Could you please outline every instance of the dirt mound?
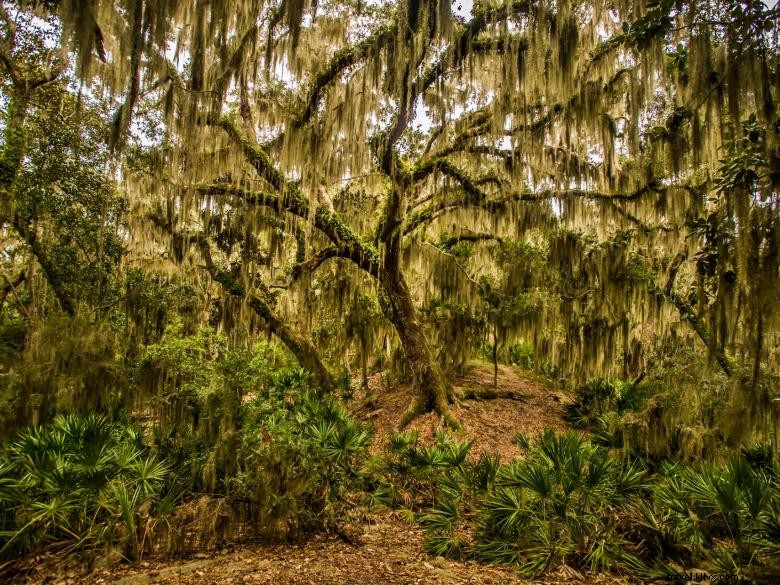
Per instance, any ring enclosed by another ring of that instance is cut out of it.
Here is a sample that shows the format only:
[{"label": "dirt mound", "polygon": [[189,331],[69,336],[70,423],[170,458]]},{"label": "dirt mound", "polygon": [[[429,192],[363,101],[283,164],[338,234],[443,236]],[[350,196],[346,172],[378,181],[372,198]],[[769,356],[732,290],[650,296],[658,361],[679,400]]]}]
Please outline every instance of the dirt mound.
[{"label": "dirt mound", "polygon": [[[462,436],[473,440],[472,453],[487,451],[499,454],[504,461],[517,457],[520,453],[519,449],[513,442],[513,438],[518,432],[534,437],[548,427],[560,432],[569,429],[563,418],[563,405],[569,398],[549,383],[510,366],[499,365],[498,385],[494,388],[492,364],[474,360],[467,365],[466,373],[453,379],[453,387],[465,394],[514,396],[510,399],[505,397],[468,399],[452,407],[452,412],[463,425]],[[407,384],[387,388],[381,375],[375,375],[369,381],[369,392],[376,397],[371,407],[362,415],[375,426],[374,448],[381,450],[414,397],[413,388]],[[407,428],[419,430],[422,443],[432,441],[436,430],[442,426],[441,419],[434,414],[429,413],[414,420]],[[364,393],[356,396],[358,400],[364,397]]]}]

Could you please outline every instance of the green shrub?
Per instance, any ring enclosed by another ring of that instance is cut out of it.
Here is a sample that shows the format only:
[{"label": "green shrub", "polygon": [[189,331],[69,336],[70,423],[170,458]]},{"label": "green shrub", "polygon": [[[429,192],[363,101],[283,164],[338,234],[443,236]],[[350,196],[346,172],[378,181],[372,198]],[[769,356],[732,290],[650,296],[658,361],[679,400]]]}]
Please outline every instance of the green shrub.
[{"label": "green shrub", "polygon": [[780,492],[774,470],[753,467],[745,457],[736,457],[720,467],[707,462],[697,469],[674,463],[665,463],[656,477],[648,498],[638,500],[631,506],[629,513],[638,532],[636,537],[643,540],[648,548],[647,555],[670,559],[685,567],[698,566],[715,572],[734,573],[753,579],[760,575],[780,578],[780,566],[777,561],[780,549]]},{"label": "green shrub", "polygon": [[250,500],[256,512],[256,524],[261,534],[268,537],[293,537],[303,532],[335,526],[342,516],[349,492],[360,487],[360,473],[366,454],[371,435],[337,400],[309,387],[309,376],[302,369],[279,371],[264,392],[256,396],[245,408],[238,458],[239,471],[230,483],[230,494]]},{"label": "green shrub", "polygon": [[145,533],[156,514],[155,504],[161,499],[169,470],[145,444],[140,430],[135,426],[109,422],[104,416],[96,414],[80,415],[62,415],[46,426],[24,431],[15,442],[8,445],[0,461],[0,519],[2,523],[0,555],[10,557],[48,544],[74,550],[90,551],[103,546],[119,545],[125,558],[138,558],[143,552]]},{"label": "green shrub", "polygon": [[714,573],[735,573],[755,582],[777,582],[780,575],[780,490],[775,469],[767,459],[767,446],[746,448],[743,455],[722,465],[705,464],[697,468],[666,462],[654,474],[629,459],[613,457],[608,450],[572,432],[556,435],[549,430],[534,443],[519,434],[516,441],[525,452],[524,458],[500,465],[488,456],[447,468],[436,475],[430,507],[418,517],[426,532],[425,547],[430,554],[455,558],[473,558],[492,563],[515,563],[528,575],[537,575],[562,563],[591,573],[614,569],[644,578],[659,578],[694,567]]},{"label": "green shrub", "polygon": [[476,556],[491,562],[518,561],[526,574],[538,574],[559,561],[596,571],[615,565],[633,566],[640,562],[627,551],[627,544],[614,523],[615,511],[645,487],[645,472],[641,467],[620,463],[609,457],[607,451],[591,444],[575,433],[555,434],[548,430],[536,443],[531,444],[524,459],[502,466],[493,488],[481,503],[477,526]]},{"label": "green shrub", "polygon": [[402,506],[411,510],[420,510],[432,505],[437,488],[442,479],[452,472],[464,469],[471,445],[470,441],[458,442],[443,432],[437,433],[435,444],[428,446],[420,445],[418,431],[405,431],[394,433],[390,438],[388,454],[376,458],[372,463],[370,475],[374,483],[373,492],[369,493],[368,502],[370,506],[384,505],[393,507]]},{"label": "green shrub", "polygon": [[567,420],[577,427],[591,429],[598,424],[598,418],[609,413],[615,413],[621,415],[629,411],[638,411],[645,399],[643,387],[639,384],[634,384],[617,380],[606,380],[599,378],[594,378],[576,389],[574,402],[568,404],[566,409]]}]

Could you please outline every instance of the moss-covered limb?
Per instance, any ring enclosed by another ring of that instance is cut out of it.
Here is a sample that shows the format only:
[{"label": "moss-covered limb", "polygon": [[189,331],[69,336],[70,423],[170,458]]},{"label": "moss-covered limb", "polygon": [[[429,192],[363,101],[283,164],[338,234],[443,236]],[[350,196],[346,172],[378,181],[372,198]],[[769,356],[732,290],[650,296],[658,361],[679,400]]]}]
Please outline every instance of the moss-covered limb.
[{"label": "moss-covered limb", "polygon": [[695,311],[688,301],[673,290],[675,280],[679,269],[687,256],[684,252],[679,252],[671,262],[668,271],[667,281],[663,289],[652,279],[648,280],[648,287],[651,293],[660,297],[673,304],[679,311],[681,320],[688,322],[727,376],[731,377],[733,373],[733,359],[727,355],[724,349],[717,346],[706,324],[700,321],[697,317]]},{"label": "moss-covered limb", "polygon": [[[493,132],[492,121],[495,113],[486,107],[469,113],[455,124],[462,127],[449,144],[434,152],[432,157],[443,158],[453,154],[462,152],[502,157],[506,159],[514,158],[523,153],[520,147],[510,150],[488,145],[478,145],[473,142],[475,138],[490,136]],[[547,127],[555,117],[564,111],[564,105],[559,103],[548,107],[540,103],[528,105],[519,102],[509,109],[524,119],[529,115],[542,114],[530,123],[519,124],[508,130],[500,132],[501,137],[530,132],[537,132]],[[579,96],[576,95],[570,99],[570,105],[575,104]]]},{"label": "moss-covered limb", "polygon": [[355,46],[342,49],[336,52],[324,69],[316,74],[308,91],[304,106],[298,114],[292,121],[292,128],[300,128],[307,123],[316,112],[324,90],[330,84],[344,71],[350,67],[364,60],[374,51],[378,51],[386,47],[397,37],[397,23],[383,26]]},{"label": "moss-covered limb", "polygon": [[616,202],[610,201],[612,207],[617,213],[636,226],[637,230],[649,235],[658,232],[669,232],[673,229],[670,226],[663,224],[652,225],[642,220],[632,213],[627,210]]},{"label": "moss-covered limb", "polygon": [[[287,180],[281,172],[274,166],[267,153],[260,147],[252,143],[236,126],[232,120],[224,118],[218,123],[238,145],[249,162],[263,179],[277,191],[279,195],[249,192],[239,187],[217,184],[205,188],[206,192],[213,194],[223,193],[237,195],[244,199],[247,203],[272,207],[278,210],[282,208],[294,215],[309,220],[309,202],[301,193],[297,184]],[[353,252],[348,256],[362,268],[370,272],[375,270],[378,263],[378,251],[372,246],[363,242],[333,211],[325,206],[318,206],[314,214],[314,226],[337,246],[347,245]]]},{"label": "moss-covered limb", "polygon": [[344,249],[333,246],[318,251],[308,259],[299,262],[294,265],[291,272],[291,279],[296,280],[306,273],[311,273],[321,266],[326,260],[333,258],[342,257],[345,253]]},{"label": "moss-covered limb", "polygon": [[13,280],[9,280],[5,275],[2,276],[4,283],[0,288],[0,310],[1,312],[8,295],[25,281],[26,275],[24,271],[21,271]]},{"label": "moss-covered limb", "polygon": [[257,135],[253,116],[246,72],[241,72],[239,79],[239,113],[242,120],[245,134],[252,144],[257,144]]},{"label": "moss-covered limb", "polygon": [[418,229],[430,223],[439,217],[449,212],[465,207],[464,205],[458,204],[446,204],[439,202],[428,206],[421,210],[415,212],[409,215],[403,229],[404,236],[410,236]]},{"label": "moss-covered limb", "polygon": [[[324,206],[319,206],[316,210],[314,216],[314,227],[324,234],[339,250],[339,257],[350,259],[358,266],[365,271],[375,275],[379,268],[379,254],[377,249],[372,245],[364,241],[339,219],[337,215]],[[298,193],[288,197],[282,197],[272,194],[247,190],[239,186],[227,184],[215,184],[198,187],[199,192],[212,195],[225,195],[237,197],[250,205],[264,206],[277,210],[284,210],[291,214],[306,220],[309,218],[309,204]]]},{"label": "moss-covered limb", "polygon": [[665,295],[671,295],[673,291],[674,283],[676,279],[679,269],[687,258],[687,253],[683,251],[677,253],[670,263],[668,269],[667,281],[663,291]]},{"label": "moss-covered limb", "polygon": [[38,239],[35,229],[30,220],[23,218],[18,214],[15,214],[12,221],[14,228],[30,249],[33,255],[41,268],[59,303],[62,310],[71,316],[75,316],[75,304],[70,291],[66,288],[59,275],[56,267],[49,257],[46,251]]},{"label": "moss-covered limb", "polygon": [[[439,157],[445,157],[455,152],[459,151],[463,144],[467,143],[470,139],[490,133],[490,125],[493,115],[489,108],[485,107],[464,115],[453,124],[458,130],[458,132],[450,144],[437,152],[432,156]],[[432,150],[434,143],[438,141],[442,136],[447,136],[445,131],[449,124],[446,124],[437,128],[432,132],[422,156],[427,156]]]},{"label": "moss-covered limb", "polygon": [[688,322],[726,375],[728,377],[733,376],[734,362],[732,357],[727,354],[724,348],[718,346],[707,325],[698,319],[695,311],[688,301],[673,290],[676,277],[680,267],[687,257],[687,253],[681,252],[674,257],[669,266],[667,281],[662,290],[653,279],[648,281],[648,286],[651,293],[661,297],[675,306],[679,312],[681,320]]},{"label": "moss-covered limb", "polygon": [[473,40],[470,46],[471,52],[477,54],[502,54],[512,52],[526,51],[531,46],[525,36],[513,35],[489,38],[480,38]]},{"label": "moss-covered limb", "polygon": [[608,55],[621,47],[648,43],[650,39],[666,34],[674,26],[674,21],[670,14],[676,4],[670,0],[664,0],[659,2],[633,22],[624,24],[623,30],[607,39],[591,53],[587,68],[592,67]]},{"label": "moss-covered limb", "polygon": [[412,177],[415,182],[419,182],[425,179],[434,172],[437,171],[455,180],[474,203],[487,199],[487,196],[468,175],[468,174],[445,158],[434,158],[423,162],[412,172]]},{"label": "moss-covered limb", "polygon": [[276,168],[265,150],[253,143],[236,125],[232,119],[222,117],[217,123],[239,147],[247,161],[267,183],[277,191],[293,198],[302,199],[301,203],[306,204],[296,186],[292,183],[287,181],[283,174]]},{"label": "moss-covered limb", "polygon": [[500,243],[504,242],[502,238],[496,234],[490,233],[469,232],[449,237],[437,243],[436,247],[448,252],[460,242],[471,242],[494,241]]},{"label": "moss-covered limb", "polygon": [[330,393],[335,392],[337,385],[333,377],[321,361],[313,344],[307,338],[291,329],[276,313],[269,304],[256,295],[248,295],[246,299],[248,304],[258,316],[264,320],[272,334],[276,335],[295,356],[303,368],[311,372],[315,380],[325,391]]},{"label": "moss-covered limb", "polygon": [[[505,20],[511,16],[530,12],[533,8],[535,3],[528,0],[516,0],[508,3],[479,10],[458,34],[447,50],[416,79],[411,88],[411,95],[415,98],[429,89],[437,81],[450,72],[458,69],[472,51],[477,36],[485,30],[487,26]],[[477,42],[477,47],[481,46]]]},{"label": "moss-covered limb", "polygon": [[[328,260],[334,258],[342,258],[351,259],[355,251],[349,246],[336,247],[335,245],[318,251],[309,258],[299,262],[293,266],[291,274],[292,279],[296,280],[306,273],[312,273]],[[378,269],[378,262],[376,267],[371,269],[374,275]],[[360,264],[360,260],[356,260],[356,263]]]},{"label": "moss-covered limb", "polygon": [[609,199],[617,201],[629,201],[636,200],[648,195],[664,193],[670,188],[654,181],[630,192],[610,192],[578,189],[562,190],[547,190],[536,192],[518,192],[477,202],[472,200],[470,195],[466,194],[459,199],[446,201],[435,201],[411,213],[407,218],[403,228],[403,236],[409,236],[419,229],[448,213],[458,210],[468,208],[481,209],[490,213],[497,213],[506,209],[512,204],[524,202],[539,202],[555,198],[578,197],[588,199]]},{"label": "moss-covered limb", "polygon": [[[302,367],[310,371],[317,382],[326,392],[333,392],[336,388],[335,380],[320,359],[315,347],[309,339],[290,328],[265,299],[266,293],[261,296],[248,293],[243,285],[230,273],[217,267],[212,258],[209,244],[205,236],[200,234],[189,237],[198,245],[207,270],[213,279],[220,284],[227,293],[234,297],[244,299],[257,315],[263,319],[272,334],[276,335],[293,354],[298,360]],[[260,288],[265,289],[263,284]]]},{"label": "moss-covered limb", "polygon": [[696,316],[692,306],[676,292],[671,292],[668,296],[658,289],[657,292],[662,294],[669,301],[676,306],[682,319],[688,322],[706,346],[725,374],[730,378],[733,374],[733,358],[727,355],[724,349],[716,344],[707,326],[699,320]]},{"label": "moss-covered limb", "polygon": [[394,145],[403,133],[408,125],[411,109],[406,101],[402,100],[389,130],[373,137],[371,142],[382,172],[391,180],[391,187],[381,213],[375,233],[375,242],[380,242],[386,243],[396,234],[396,230],[402,225],[405,208],[406,196],[412,184],[413,180],[411,171],[395,150]]}]

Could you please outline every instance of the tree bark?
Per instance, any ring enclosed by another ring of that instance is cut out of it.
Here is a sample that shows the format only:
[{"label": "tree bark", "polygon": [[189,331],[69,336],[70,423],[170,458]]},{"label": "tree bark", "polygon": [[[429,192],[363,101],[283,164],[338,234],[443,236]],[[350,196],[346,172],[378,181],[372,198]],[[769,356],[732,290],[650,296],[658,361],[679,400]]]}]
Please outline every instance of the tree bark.
[{"label": "tree bark", "polygon": [[498,372],[498,345],[497,326],[498,325],[494,324],[493,332],[493,336],[494,342],[492,351],[493,369],[494,367],[493,384],[494,388],[497,388]]},{"label": "tree bark", "polygon": [[333,377],[321,361],[315,348],[309,339],[293,330],[274,312],[270,306],[257,296],[251,295],[247,299],[249,305],[267,324],[270,332],[277,336],[294,355],[302,367],[311,373],[314,379],[325,392],[332,393],[336,388],[336,383]]},{"label": "tree bark", "polygon": [[420,321],[407,284],[399,266],[400,252],[400,235],[394,235],[389,239],[379,277],[389,299],[390,309],[390,319],[397,333],[413,376],[413,382],[418,395],[404,414],[397,427],[403,428],[419,415],[432,410],[441,416],[448,427],[460,429],[460,424],[451,412],[449,406],[454,396],[441,368],[430,347]]},{"label": "tree bark", "polygon": [[257,295],[247,294],[242,284],[237,281],[231,274],[218,268],[213,261],[208,243],[203,235],[195,238],[200,248],[207,270],[214,280],[220,283],[226,292],[235,297],[245,299],[254,312],[264,320],[272,334],[276,335],[293,354],[304,369],[308,370],[322,389],[329,393],[334,392],[337,386],[333,377],[321,361],[315,347],[309,339],[290,328],[268,303]]}]

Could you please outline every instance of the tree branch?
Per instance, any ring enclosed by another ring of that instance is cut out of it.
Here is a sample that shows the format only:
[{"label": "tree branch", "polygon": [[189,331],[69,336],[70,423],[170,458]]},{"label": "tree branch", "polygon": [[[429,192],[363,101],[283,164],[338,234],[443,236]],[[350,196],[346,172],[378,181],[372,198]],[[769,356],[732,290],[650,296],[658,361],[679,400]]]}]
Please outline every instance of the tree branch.
[{"label": "tree branch", "polygon": [[464,171],[446,159],[440,158],[435,158],[425,161],[412,172],[412,178],[414,182],[420,182],[426,178],[436,170],[458,182],[470,199],[476,202],[484,200],[487,196]]},{"label": "tree branch", "polygon": [[438,243],[437,247],[448,252],[461,241],[470,242],[491,241],[495,241],[499,243],[503,243],[503,238],[495,234],[489,233],[483,233],[469,232],[450,237]]},{"label": "tree branch", "polygon": [[727,377],[731,377],[733,373],[733,359],[726,353],[724,349],[717,346],[706,324],[698,319],[692,306],[681,296],[673,290],[675,278],[681,265],[687,257],[686,252],[679,252],[670,264],[668,277],[664,289],[661,289],[653,279],[648,280],[648,285],[650,292],[661,297],[670,302],[678,309],[681,320],[688,322],[720,366]]},{"label": "tree branch", "polygon": [[[360,240],[351,229],[340,221],[337,216],[324,206],[318,206],[314,215],[314,227],[320,231],[340,250],[339,257],[348,258],[361,268],[376,276],[379,266],[379,255],[375,248]],[[215,184],[206,186],[196,187],[199,192],[210,195],[223,195],[235,197],[250,205],[267,207],[278,211],[283,210],[302,219],[309,220],[309,207],[308,202],[302,199],[299,194],[283,198],[272,194],[249,191],[239,186],[223,184]]]},{"label": "tree branch", "polygon": [[512,203],[523,202],[539,202],[556,198],[577,197],[594,200],[603,199],[618,201],[630,201],[639,199],[647,195],[665,192],[668,188],[657,181],[652,181],[632,192],[617,192],[613,193],[581,189],[559,190],[550,189],[537,192],[516,192],[501,197],[477,201],[469,194],[456,201],[441,201],[433,203],[425,208],[410,215],[404,229],[404,234],[408,235],[424,224],[429,223],[449,211],[471,207],[484,210],[490,213],[494,213],[502,210]]},{"label": "tree branch", "polygon": [[4,274],[2,277],[5,283],[0,289],[0,311],[5,303],[7,296],[22,283],[26,279],[26,275],[24,271],[21,271],[13,281],[8,280],[8,279]]},{"label": "tree branch", "polygon": [[298,114],[292,121],[292,127],[296,129],[300,128],[308,122],[316,111],[325,88],[340,74],[348,68],[365,59],[370,55],[371,51],[378,50],[387,46],[395,39],[397,32],[397,23],[384,26],[353,47],[344,48],[335,53],[326,67],[314,77],[302,110]]},{"label": "tree branch", "polygon": [[31,224],[30,220],[24,219],[17,213],[13,218],[13,225],[17,232],[29,247],[45,275],[61,307],[68,315],[75,316],[75,309],[71,294],[66,288],[57,271],[37,237],[35,230]]}]

